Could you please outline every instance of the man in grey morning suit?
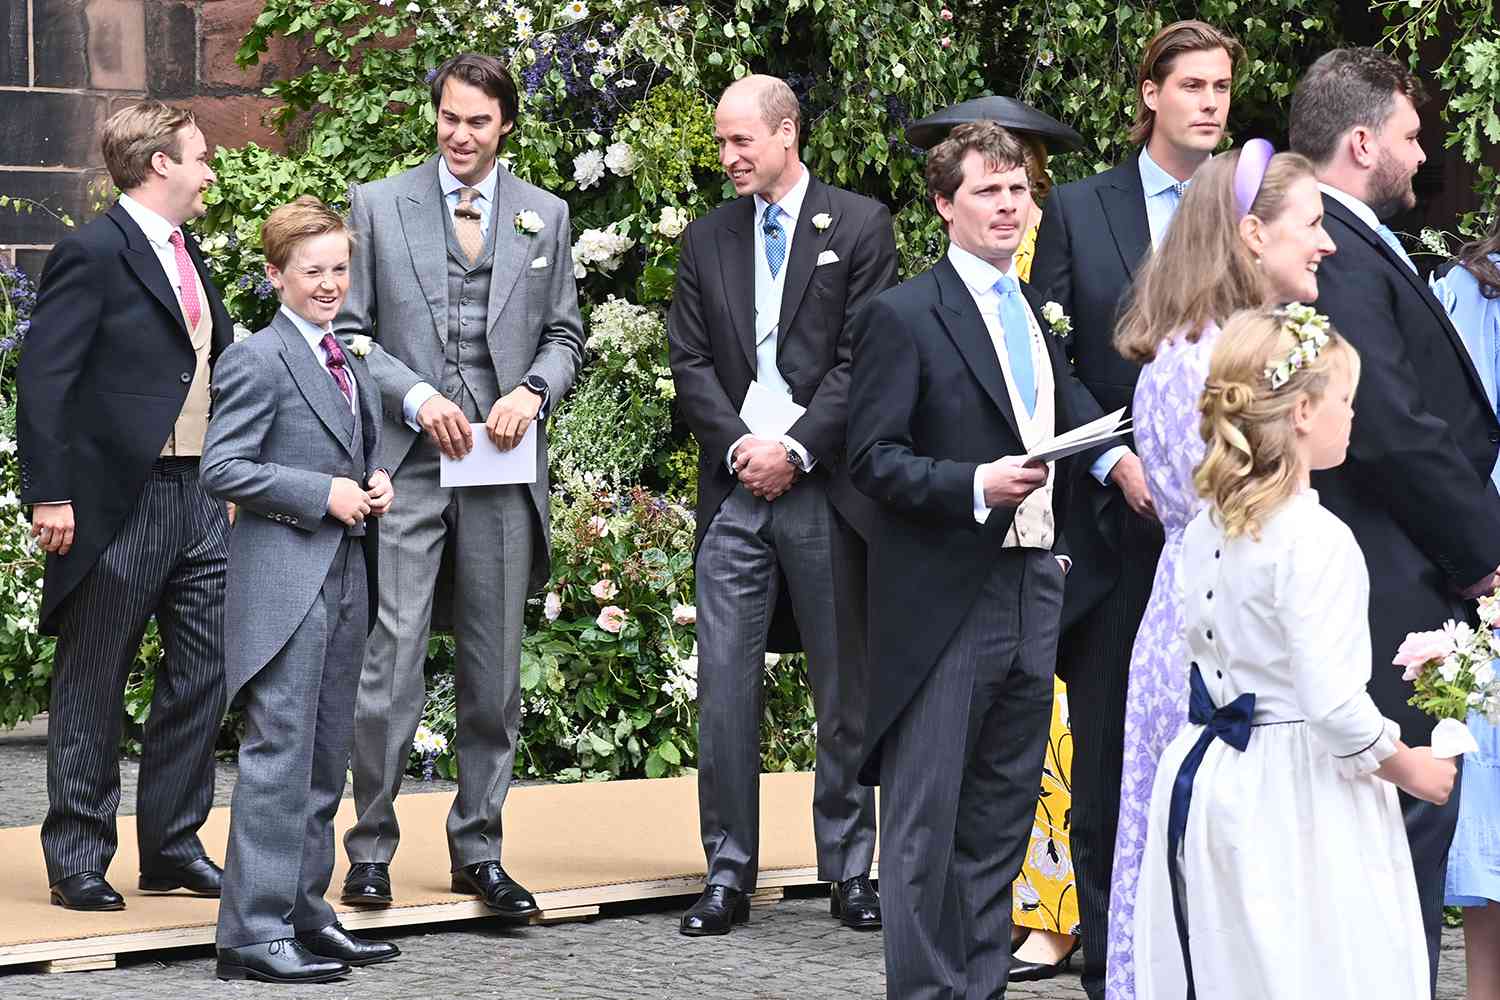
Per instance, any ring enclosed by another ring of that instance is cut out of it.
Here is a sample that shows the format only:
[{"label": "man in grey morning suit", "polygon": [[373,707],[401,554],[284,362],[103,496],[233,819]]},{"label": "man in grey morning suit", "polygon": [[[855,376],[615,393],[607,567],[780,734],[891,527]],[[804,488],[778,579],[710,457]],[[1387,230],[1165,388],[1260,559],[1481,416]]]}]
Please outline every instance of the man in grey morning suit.
[{"label": "man in grey morning suit", "polygon": [[520,718],[519,666],[525,599],[549,578],[548,483],[544,427],[537,429],[538,468],[535,484],[445,489],[439,486],[439,450],[455,456],[468,452],[470,423],[481,423],[498,448],[511,448],[568,393],[582,358],[583,335],[570,252],[570,222],[565,202],[516,178],[496,159],[501,142],[514,125],[520,102],[505,65],[487,55],[463,54],[442,64],[431,83],[440,155],[400,175],[354,188],[350,216],[358,241],[349,296],[334,328],[341,334],[366,332],[438,390],[417,388],[404,399],[387,398],[379,466],[391,471],[401,503],[381,524],[379,610],[360,684],[355,720],[353,783],[358,819],[344,839],[351,866],[342,898],[355,905],[387,905],[391,899],[388,865],[400,839],[394,805],[424,702],[423,668],[440,564],[447,557],[453,570],[451,619],[456,645],[458,792],[446,823],[454,891],[478,893],[495,912],[521,922],[537,911],[535,901],[501,869],[501,811],[511,777]]},{"label": "man in grey morning suit", "polygon": [[[880,926],[879,899],[868,877],[876,838],[873,794],[856,783],[864,688],[864,530],[872,505],[850,485],[843,461],[851,318],[866,301],[895,282],[896,253],[889,211],[880,203],[821,183],[803,167],[797,151],[801,117],[794,93],[779,79],[754,75],[729,87],[715,111],[721,162],[740,196],[690,226],[684,237],[668,335],[678,403],[700,446],[696,579],[699,656],[699,819],[708,867],[704,896],[681,918],[684,935],[722,934],[748,916],[748,896],[757,879],[760,694],[768,635],[779,596],[787,596],[804,641],[818,721],[814,824],[820,879],[831,882],[832,913],[857,930]],[[738,414],[752,382],[807,408],[784,435],[754,434]]]}]

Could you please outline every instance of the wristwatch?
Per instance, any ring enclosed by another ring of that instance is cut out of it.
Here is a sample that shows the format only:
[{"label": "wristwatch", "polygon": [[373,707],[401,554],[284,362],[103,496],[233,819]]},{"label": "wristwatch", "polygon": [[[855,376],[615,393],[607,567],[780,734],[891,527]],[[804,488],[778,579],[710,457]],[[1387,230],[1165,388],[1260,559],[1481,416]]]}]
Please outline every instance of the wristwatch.
[{"label": "wristwatch", "polygon": [[528,374],[522,379],[521,384],[540,397],[545,401],[548,391],[548,385],[543,379],[534,374]]},{"label": "wristwatch", "polygon": [[801,457],[790,445],[783,441],[781,443],[786,453],[786,458],[787,462],[800,472],[806,472],[807,470]]}]

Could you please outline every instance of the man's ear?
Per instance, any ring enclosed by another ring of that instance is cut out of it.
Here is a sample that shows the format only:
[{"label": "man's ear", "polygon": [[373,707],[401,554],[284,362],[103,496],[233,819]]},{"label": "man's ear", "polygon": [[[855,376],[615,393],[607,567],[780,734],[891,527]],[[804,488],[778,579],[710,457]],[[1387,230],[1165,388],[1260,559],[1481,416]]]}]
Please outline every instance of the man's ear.
[{"label": "man's ear", "polygon": [[940,194],[934,196],[935,206],[940,216],[946,224],[951,224],[954,217],[954,208],[952,200]]},{"label": "man's ear", "polygon": [[1376,144],[1376,133],[1364,126],[1356,126],[1348,132],[1343,140],[1353,162],[1363,168],[1372,168],[1378,162],[1379,154]]},{"label": "man's ear", "polygon": [[1142,101],[1148,109],[1154,112],[1157,110],[1159,91],[1158,85],[1153,81],[1148,79],[1141,84],[1140,95]]}]

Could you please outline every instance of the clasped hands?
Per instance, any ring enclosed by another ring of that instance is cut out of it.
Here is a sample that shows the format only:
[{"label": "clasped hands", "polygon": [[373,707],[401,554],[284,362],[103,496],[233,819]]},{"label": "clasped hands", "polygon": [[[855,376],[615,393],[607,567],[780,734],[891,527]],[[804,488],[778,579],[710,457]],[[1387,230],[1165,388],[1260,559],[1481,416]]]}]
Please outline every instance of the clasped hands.
[{"label": "clasped hands", "polygon": [[332,480],[328,503],[328,513],[347,526],[351,527],[361,523],[368,517],[379,517],[388,511],[394,498],[394,489],[388,473],[378,469],[368,480],[368,489],[363,489],[354,480],[343,477],[336,477]]},{"label": "clasped hands", "polygon": [[[473,448],[473,438],[470,424],[460,407],[439,394],[434,394],[419,408],[416,418],[419,425],[442,454],[451,459],[461,459]],[[507,451],[518,445],[540,410],[542,397],[522,384],[497,401],[491,409],[485,424],[487,435],[498,450]]]},{"label": "clasped hands", "polygon": [[787,447],[778,439],[750,436],[738,444],[731,457],[734,474],[755,496],[772,502],[786,492],[794,482],[800,470],[788,460]]}]

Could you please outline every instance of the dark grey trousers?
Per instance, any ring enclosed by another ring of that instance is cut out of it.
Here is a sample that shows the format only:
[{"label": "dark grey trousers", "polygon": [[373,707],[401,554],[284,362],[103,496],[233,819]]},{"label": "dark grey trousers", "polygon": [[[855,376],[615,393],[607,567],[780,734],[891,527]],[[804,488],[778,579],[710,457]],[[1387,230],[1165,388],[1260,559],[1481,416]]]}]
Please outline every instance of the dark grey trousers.
[{"label": "dark grey trousers", "polygon": [[991,1000],[1004,997],[1008,972],[1013,883],[1020,870],[1032,828],[1051,715],[1054,673],[1064,575],[1049,551],[1007,549],[918,692],[884,738],[881,774],[881,885],[888,1000]]}]

